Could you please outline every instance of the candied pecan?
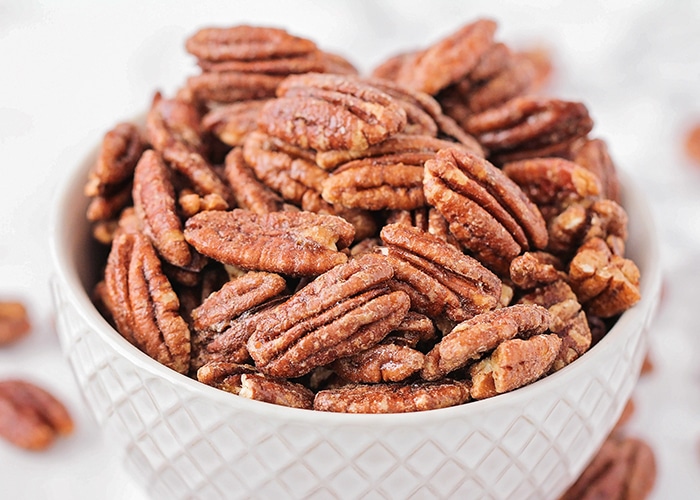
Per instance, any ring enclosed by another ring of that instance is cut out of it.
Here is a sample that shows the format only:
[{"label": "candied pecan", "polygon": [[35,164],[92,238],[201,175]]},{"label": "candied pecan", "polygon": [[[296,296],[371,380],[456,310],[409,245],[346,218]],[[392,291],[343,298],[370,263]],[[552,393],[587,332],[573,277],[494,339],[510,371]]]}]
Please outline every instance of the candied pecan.
[{"label": "candied pecan", "polygon": [[393,55],[386,59],[373,69],[371,73],[371,78],[378,78],[393,81],[397,81],[398,76],[404,64],[409,64],[415,57],[418,51],[409,51]]},{"label": "candied pecan", "polygon": [[606,143],[600,139],[583,139],[582,141],[578,141],[572,146],[571,159],[577,164],[582,166],[593,173],[601,181],[601,187],[600,196],[605,199],[609,199],[621,203],[620,184],[615,165],[609,153]]},{"label": "candied pecan", "polygon": [[558,370],[571,363],[591,347],[592,338],[587,319],[576,296],[567,283],[560,279],[560,280],[534,290],[519,299],[520,304],[536,304],[546,308],[550,314],[550,331],[558,335],[562,340],[561,347],[552,367],[553,370]]},{"label": "candied pecan", "polygon": [[208,195],[218,195],[221,199],[227,203],[232,200],[232,194],[230,188],[225,184],[212,167],[202,155],[196,152],[191,151],[181,143],[176,143],[165,148],[162,152],[162,157],[170,166],[174,170],[180,173],[187,179],[194,190],[199,194],[203,196]]},{"label": "candied pecan", "polygon": [[428,380],[436,380],[453,371],[466,365],[469,361],[479,358],[482,354],[495,348],[503,342],[512,339],[517,336],[528,337],[545,332],[549,327],[551,317],[545,308],[535,305],[515,305],[482,313],[458,324],[435,345],[426,355],[425,363],[421,372],[421,378]]},{"label": "candied pecan", "polygon": [[602,498],[613,498],[623,500],[642,500],[648,497],[654,486],[656,479],[656,463],[653,450],[647,443],[637,438],[611,435],[606,440],[576,482],[561,496],[559,500],[572,500]]},{"label": "candied pecan", "polygon": [[201,59],[197,62],[204,72],[227,72],[256,73],[274,75],[285,75],[312,72],[321,72],[325,69],[324,60],[320,57],[318,52],[310,52],[305,54],[271,59],[239,60],[213,61]]},{"label": "candied pecan", "polygon": [[229,208],[228,203],[219,194],[208,194],[201,196],[194,192],[188,189],[184,189],[179,193],[178,200],[178,205],[184,217],[188,218],[202,211],[211,210],[225,210]]},{"label": "candied pecan", "polygon": [[339,359],[329,365],[338,375],[349,382],[356,383],[400,382],[417,372],[422,368],[424,361],[424,354],[406,345],[401,344],[394,341],[386,339],[380,343],[352,356]]},{"label": "candied pecan", "polygon": [[422,51],[415,53],[402,62],[396,80],[401,85],[433,95],[443,88],[461,79],[476,67],[483,54],[493,45],[493,36],[497,26],[494,21],[486,19],[480,19],[461,28],[455,32]]},{"label": "candied pecan", "polygon": [[203,365],[197,369],[196,374],[197,380],[207,385],[235,394],[239,394],[241,387],[241,379],[242,375],[256,373],[255,368],[251,365],[227,362],[223,361],[213,361]]},{"label": "candied pecan", "polygon": [[551,80],[554,72],[554,66],[552,52],[551,48],[544,45],[535,45],[518,51],[517,54],[522,57],[527,58],[533,66],[534,72],[533,81],[531,85],[531,91],[538,91],[546,87]]},{"label": "candied pecan", "polygon": [[436,336],[436,330],[435,326],[430,318],[414,311],[409,311],[399,325],[389,334],[385,340],[391,340],[401,344],[416,348],[419,343],[433,340]]},{"label": "candied pecan", "polygon": [[523,96],[514,98],[499,106],[468,117],[462,125],[466,131],[476,137],[482,145],[491,152],[491,158],[498,163],[525,158],[548,156],[547,153],[564,149],[576,139],[584,136],[592,129],[593,123],[585,106],[580,103],[540,97]]},{"label": "candied pecan", "polygon": [[180,143],[193,151],[201,152],[203,147],[201,135],[199,111],[193,102],[179,95],[174,98],[164,98],[160,92],[155,92],[151,107],[146,118],[146,133],[148,141],[159,152],[176,143]]},{"label": "candied pecan", "polygon": [[145,144],[140,131],[136,125],[127,122],[118,124],[104,135],[97,160],[89,172],[84,194],[90,197],[101,195],[105,195],[111,186],[128,184],[132,177],[136,165],[145,148]]},{"label": "candied pecan", "polygon": [[237,147],[227,154],[225,161],[225,168],[224,172],[233,193],[233,197],[238,207],[260,214],[285,210],[285,204],[280,196],[258,180],[251,168],[247,165],[243,156],[243,150]]},{"label": "candied pecan", "polygon": [[459,242],[482,262],[500,274],[507,274],[510,261],[524,250],[545,248],[547,241],[547,228],[540,212],[520,188],[497,168],[484,159],[459,149],[452,148],[439,151],[434,158],[425,163],[424,191],[427,201],[436,208],[450,224],[449,229]]},{"label": "candied pecan", "polygon": [[277,58],[305,54],[316,50],[316,46],[312,41],[292,35],[282,29],[267,27],[260,27],[244,25],[225,28],[210,27],[201,29],[187,39],[185,47],[188,52],[199,59],[211,61],[219,61],[238,60],[242,61]]},{"label": "candied pecan", "polygon": [[695,124],[686,131],[685,136],[684,148],[686,154],[689,159],[696,163],[700,163],[700,124]]},{"label": "candied pecan", "polygon": [[154,359],[180,373],[185,373],[189,370],[190,352],[190,334],[188,326],[179,313],[179,300],[167,278],[163,273],[158,255],[148,239],[139,233],[120,233],[113,242],[105,270],[106,305],[112,316],[119,332],[129,341]]},{"label": "candied pecan", "polygon": [[319,51],[318,54],[323,64],[323,72],[327,73],[358,76],[358,69],[348,60],[344,57],[338,54],[332,53],[325,51]]},{"label": "candied pecan", "polygon": [[392,292],[385,286],[393,275],[393,270],[385,259],[378,255],[368,254],[338,266],[323,274],[297,292],[285,302],[255,315],[255,329],[246,346],[258,369],[269,376],[298,377],[339,358],[353,355],[379,342],[400,323],[411,305],[408,296],[402,292]]},{"label": "candied pecan", "polygon": [[232,146],[242,146],[245,138],[250,132],[257,130],[257,118],[262,106],[268,101],[265,99],[243,101],[216,107],[203,116],[201,125],[204,130],[212,133],[217,137],[225,144]]},{"label": "candied pecan", "polygon": [[432,207],[425,207],[409,211],[405,210],[395,211],[391,211],[387,217],[386,224],[392,224],[396,223],[415,227],[431,234],[446,242],[458,247],[459,243],[449,231],[448,223],[439,211]]},{"label": "candied pecan", "polygon": [[0,436],[18,447],[36,451],[48,448],[58,436],[65,436],[73,432],[74,425],[73,420],[64,405],[50,393],[34,384],[23,380],[14,379],[0,381]]},{"label": "candied pecan", "polygon": [[193,256],[190,247],[185,239],[182,228],[182,224],[177,214],[174,189],[170,177],[170,172],[158,153],[152,150],[145,151],[135,169],[133,192],[134,207],[144,232],[149,238],[160,254],[168,262],[179,267],[185,267],[192,262]]},{"label": "candied pecan", "polygon": [[131,202],[132,196],[132,182],[125,182],[127,183],[116,185],[109,185],[108,189],[105,189],[103,194],[92,197],[86,211],[86,218],[90,221],[106,221],[115,218],[119,213],[123,209]]},{"label": "candied pecan", "polygon": [[0,301],[0,347],[15,342],[28,334],[31,329],[31,325],[29,319],[27,311],[23,303],[18,301]]},{"label": "candied pecan", "polygon": [[510,270],[510,278],[516,286],[522,289],[530,289],[537,286],[552,283],[559,280],[566,279],[567,275],[564,271],[564,265],[560,258],[545,252],[526,252],[511,261]]},{"label": "candied pecan", "polygon": [[340,217],[303,212],[276,212],[265,214],[257,214],[243,209],[235,209],[228,212],[202,212],[188,219],[185,226],[185,237],[200,253],[225,264],[235,265],[250,270],[277,272],[292,276],[317,275],[347,260],[347,256],[338,250],[349,246],[354,237],[354,227]]},{"label": "candied pecan", "polygon": [[469,385],[465,382],[454,380],[444,380],[436,382],[418,382],[410,384],[373,384],[369,385],[357,384],[346,385],[338,388],[319,391],[314,398],[314,410],[349,413],[400,413],[429,410],[448,407],[462,404],[468,401],[470,396]]},{"label": "candied pecan", "polygon": [[207,72],[192,76],[187,79],[187,87],[199,100],[223,103],[270,98],[274,97],[277,87],[284,79],[285,75],[274,75],[228,71],[226,72]]},{"label": "candied pecan", "polygon": [[386,253],[395,270],[395,281],[391,286],[406,291],[411,298],[411,309],[432,317],[444,314],[453,321],[461,321],[476,314],[492,309],[497,306],[501,291],[501,283],[498,278],[474,259],[464,254],[458,249],[437,237],[415,228],[398,224],[385,225],[380,234],[383,241],[387,246]]},{"label": "candied pecan", "polygon": [[514,339],[506,340],[499,344],[490,356],[471,366],[469,370],[472,381],[472,398],[477,399],[483,399],[516,389],[537,380],[549,371],[560,349],[562,341],[556,334],[545,335],[539,334],[526,339]]},{"label": "candied pecan", "polygon": [[277,88],[277,98],[267,103],[260,112],[258,123],[260,129],[268,134],[300,147],[318,150],[340,149],[363,150],[384,140],[391,135],[400,131],[406,126],[407,120],[405,110],[387,94],[360,79],[338,75],[310,73],[309,74],[288,76]]},{"label": "candied pecan", "polygon": [[571,286],[588,314],[605,318],[615,316],[628,309],[640,300],[639,283],[640,275],[639,270],[633,261],[612,253],[605,241],[599,238],[592,238],[581,245],[569,266],[569,278]]}]

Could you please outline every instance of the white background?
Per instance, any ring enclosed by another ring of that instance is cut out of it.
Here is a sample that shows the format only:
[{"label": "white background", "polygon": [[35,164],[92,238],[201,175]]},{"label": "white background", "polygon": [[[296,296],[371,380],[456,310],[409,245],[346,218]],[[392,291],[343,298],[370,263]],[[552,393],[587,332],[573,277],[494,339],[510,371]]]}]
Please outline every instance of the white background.
[{"label": "white background", "polygon": [[700,278],[700,165],[694,165],[682,155],[682,134],[693,120],[700,122],[700,2],[642,0],[638,1],[411,1],[371,0],[334,2],[208,1],[185,2],[0,0],[0,298],[18,298],[28,303],[34,327],[31,336],[12,346],[0,349],[0,378],[23,377],[45,386],[65,402],[76,420],[76,433],[44,453],[23,452],[0,440],[0,498],[43,499],[138,499],[144,496],[121,469],[119,452],[108,447],[80,397],[53,331],[48,282],[51,272],[46,234],[51,200],[56,184],[71,172],[82,151],[90,149],[112,125],[145,110],[156,88],[171,95],[196,68],[183,48],[184,39],[202,26],[245,24],[280,26],[314,40],[321,48],[343,54],[365,72],[395,52],[427,45],[480,15],[499,20],[498,37],[516,48],[542,44],[553,50],[556,69],[553,94],[586,103],[596,122],[594,135],[607,139],[619,168],[628,172],[644,190],[653,209],[662,244],[665,293],[652,334],[653,373],[642,379],[634,394],[637,408],[629,430],[651,442],[660,471],[652,498],[695,498],[700,488],[700,309],[697,291]]}]

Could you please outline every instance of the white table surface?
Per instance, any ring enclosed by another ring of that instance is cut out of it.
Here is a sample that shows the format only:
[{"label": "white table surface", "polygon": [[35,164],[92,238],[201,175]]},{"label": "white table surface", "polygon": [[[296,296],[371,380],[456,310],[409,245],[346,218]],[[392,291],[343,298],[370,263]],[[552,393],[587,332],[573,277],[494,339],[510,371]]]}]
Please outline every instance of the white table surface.
[{"label": "white table surface", "polygon": [[0,349],[0,378],[25,377],[51,390],[67,404],[76,421],[76,432],[44,453],[29,453],[0,441],[0,498],[35,499],[138,499],[146,497],[124,472],[118,452],[109,448],[80,397],[53,330],[48,281],[52,272],[46,236],[50,203],[56,184],[71,171],[77,154],[96,143],[110,126],[146,109],[155,88],[171,94],[195,70],[193,59],[183,51],[184,39],[201,26],[247,24],[280,26],[317,42],[322,48],[343,54],[365,71],[395,52],[424,45],[483,15],[499,20],[498,37],[515,47],[541,43],[554,49],[556,69],[554,95],[587,103],[596,123],[594,134],[607,140],[619,168],[631,174],[647,194],[661,238],[665,296],[652,332],[653,373],[643,378],[635,391],[637,410],[628,429],[653,444],[660,471],[652,499],[696,498],[700,489],[700,311],[700,165],[694,165],[683,156],[682,135],[689,123],[700,120],[700,2],[651,0],[563,2],[554,0],[525,2],[381,0],[319,2],[117,1],[75,1],[0,0],[0,297],[22,299],[28,303],[34,327],[31,335],[13,346]]}]

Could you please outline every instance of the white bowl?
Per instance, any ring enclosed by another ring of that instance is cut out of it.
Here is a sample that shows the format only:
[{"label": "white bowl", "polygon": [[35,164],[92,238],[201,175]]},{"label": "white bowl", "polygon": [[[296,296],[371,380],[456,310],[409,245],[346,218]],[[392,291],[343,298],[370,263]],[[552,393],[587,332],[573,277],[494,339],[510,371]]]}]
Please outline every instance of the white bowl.
[{"label": "white bowl", "polygon": [[61,188],[53,208],[50,237],[55,271],[52,287],[61,346],[92,413],[135,478],[153,498],[358,498],[556,498],[576,479],[616,422],[637,380],[647,346],[647,331],[660,293],[660,270],[656,238],[649,209],[628,178],[624,177],[624,203],[630,218],[629,254],[642,270],[641,302],[623,314],[604,339],[573,364],[529,386],[493,398],[444,409],[407,414],[371,415],[338,414],[294,409],[249,400],[212,388],[168,369],[133,347],[103,319],[91,302],[88,295],[105,252],[92,242],[82,190],[88,170],[96,157],[96,150],[82,159]]}]

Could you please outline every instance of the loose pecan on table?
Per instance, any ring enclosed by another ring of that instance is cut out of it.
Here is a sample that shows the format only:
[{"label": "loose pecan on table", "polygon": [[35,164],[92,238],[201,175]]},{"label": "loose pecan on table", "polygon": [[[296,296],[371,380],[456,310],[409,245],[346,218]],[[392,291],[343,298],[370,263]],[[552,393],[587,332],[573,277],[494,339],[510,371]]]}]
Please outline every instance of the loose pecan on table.
[{"label": "loose pecan on table", "polygon": [[6,345],[10,344],[26,336],[31,329],[28,313],[23,303],[18,301],[0,301],[0,347]]},{"label": "loose pecan on table", "polygon": [[18,379],[0,380],[0,436],[16,446],[26,449],[36,451],[45,449],[54,443],[57,437],[71,434],[74,427],[73,421],[68,411],[62,403],[46,390],[30,382]]}]

